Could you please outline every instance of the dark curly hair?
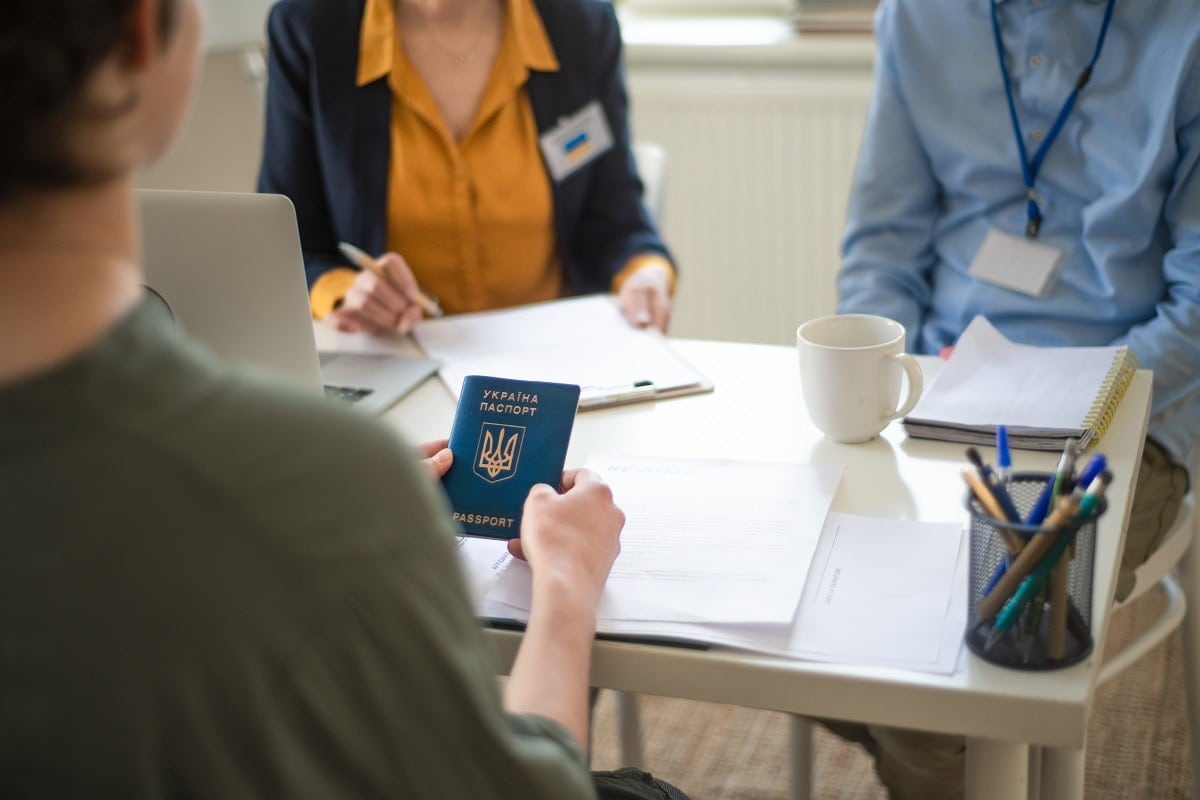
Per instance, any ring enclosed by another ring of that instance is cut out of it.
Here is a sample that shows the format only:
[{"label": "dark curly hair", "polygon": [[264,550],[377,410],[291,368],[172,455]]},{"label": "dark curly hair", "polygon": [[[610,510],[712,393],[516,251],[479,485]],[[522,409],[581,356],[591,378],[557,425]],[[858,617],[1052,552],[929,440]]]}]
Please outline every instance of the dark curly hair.
[{"label": "dark curly hair", "polygon": [[[112,52],[134,6],[134,0],[3,0],[0,4],[0,203],[8,202],[23,190],[75,185],[88,180],[88,170],[63,152],[64,129],[81,113],[114,111],[110,109],[81,109],[78,100],[85,81],[104,58]],[[176,0],[163,0],[160,26],[164,34],[172,27]]]}]

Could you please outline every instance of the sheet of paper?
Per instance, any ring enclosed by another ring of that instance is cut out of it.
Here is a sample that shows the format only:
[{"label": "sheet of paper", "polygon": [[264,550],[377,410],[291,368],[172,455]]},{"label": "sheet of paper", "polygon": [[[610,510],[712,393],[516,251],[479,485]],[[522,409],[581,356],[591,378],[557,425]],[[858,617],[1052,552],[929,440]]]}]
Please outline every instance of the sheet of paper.
[{"label": "sheet of paper", "polygon": [[[600,630],[608,634],[701,641],[764,653],[818,661],[893,667],[950,675],[959,669],[967,616],[968,541],[959,523],[898,522],[830,512],[793,622],[786,625],[709,625],[631,621],[604,621]],[[503,614],[504,606],[496,606],[492,613]]]},{"label": "sheet of paper", "polygon": [[[844,470],[841,466],[595,455],[584,465],[600,474],[611,487],[616,502],[626,514],[622,548],[608,580],[599,611],[600,620],[648,620],[709,623],[788,622],[793,618],[823,523]],[[531,576],[525,563],[510,566],[489,595],[489,600],[528,610]]]},{"label": "sheet of paper", "polygon": [[608,296],[594,295],[489,312],[456,315],[421,322],[414,330],[414,336],[428,355],[443,361],[439,374],[456,398],[466,375],[477,374],[519,379],[572,383],[582,387],[583,400],[596,393],[616,392],[640,382],[650,382],[658,391],[707,383],[706,379],[680,358],[659,333],[631,328]]},{"label": "sheet of paper", "polygon": [[[804,586],[804,594],[791,623],[779,625],[743,625],[633,620],[602,620],[601,633],[658,639],[681,639],[815,661],[891,667],[949,675],[961,668],[963,637],[967,619],[968,539],[959,523],[930,523],[885,520],[831,512],[828,516]],[[488,598],[480,606],[481,616],[527,619],[527,611]]]},{"label": "sheet of paper", "polygon": [[906,521],[901,522],[842,514],[830,514],[823,536],[823,552],[815,559],[793,627],[789,647],[813,657],[835,655],[840,659],[880,663],[933,663],[940,659],[948,626],[953,639],[960,640],[966,623],[966,598],[956,608],[952,601],[957,585],[966,581],[956,579],[959,566],[967,567],[962,526],[959,522],[935,524]]},{"label": "sheet of paper", "polygon": [[507,540],[461,536],[457,540],[457,550],[473,605],[477,609],[482,608],[485,598],[513,559],[507,551]]}]

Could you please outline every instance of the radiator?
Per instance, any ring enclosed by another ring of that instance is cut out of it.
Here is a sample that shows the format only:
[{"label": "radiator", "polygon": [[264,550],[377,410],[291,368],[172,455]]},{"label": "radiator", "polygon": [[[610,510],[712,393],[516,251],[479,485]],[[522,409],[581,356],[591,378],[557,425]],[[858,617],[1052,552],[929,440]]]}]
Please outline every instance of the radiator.
[{"label": "radiator", "polygon": [[774,74],[764,77],[679,71],[669,74],[648,74],[630,69],[631,123],[634,139],[658,142],[668,151],[662,231],[680,266],[680,280],[671,332],[679,337],[782,344],[793,344],[795,328],[802,321],[834,310],[835,277],[850,182],[871,90],[868,72],[853,77]]}]

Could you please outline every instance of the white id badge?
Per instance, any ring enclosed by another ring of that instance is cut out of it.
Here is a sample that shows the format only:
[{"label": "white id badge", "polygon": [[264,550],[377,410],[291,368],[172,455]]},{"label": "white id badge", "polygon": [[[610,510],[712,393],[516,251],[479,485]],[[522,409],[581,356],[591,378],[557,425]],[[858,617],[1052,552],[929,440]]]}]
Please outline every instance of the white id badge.
[{"label": "white id badge", "polygon": [[555,182],[560,182],[582,167],[610,150],[614,144],[612,134],[599,101],[592,101],[574,114],[561,118],[557,126],[540,137],[540,145],[551,175]]},{"label": "white id badge", "polygon": [[991,228],[968,268],[969,274],[980,280],[1033,296],[1042,296],[1057,278],[1062,252],[1056,248],[1042,244],[1023,236],[1016,236]]}]

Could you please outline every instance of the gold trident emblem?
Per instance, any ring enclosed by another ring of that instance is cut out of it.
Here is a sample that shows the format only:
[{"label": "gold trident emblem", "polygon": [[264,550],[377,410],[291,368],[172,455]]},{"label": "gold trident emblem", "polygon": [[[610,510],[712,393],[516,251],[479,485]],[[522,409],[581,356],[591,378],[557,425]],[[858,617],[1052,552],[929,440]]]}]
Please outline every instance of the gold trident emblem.
[{"label": "gold trident emblem", "polygon": [[515,473],[521,447],[524,428],[519,426],[509,426],[492,423],[484,423],[479,448],[479,453],[476,463],[476,474],[490,482],[502,480],[499,476],[509,477]]}]

